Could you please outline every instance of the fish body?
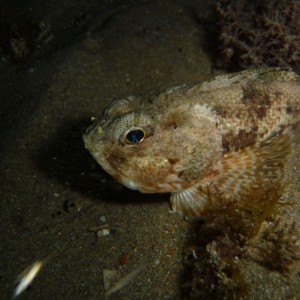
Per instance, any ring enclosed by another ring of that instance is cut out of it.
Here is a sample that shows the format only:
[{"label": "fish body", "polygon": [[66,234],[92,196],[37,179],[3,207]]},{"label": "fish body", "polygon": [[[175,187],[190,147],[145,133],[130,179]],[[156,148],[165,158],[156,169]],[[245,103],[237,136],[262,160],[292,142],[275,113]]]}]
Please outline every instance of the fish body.
[{"label": "fish body", "polygon": [[171,192],[171,201],[173,210],[184,215],[196,217],[200,215],[207,202],[210,187],[217,188],[223,197],[239,197],[250,192],[263,182],[281,177],[284,163],[289,153],[294,129],[300,121],[300,79],[295,73],[273,68],[264,68],[219,76],[209,81],[193,85],[183,85],[169,89],[155,98],[143,99],[132,96],[111,102],[102,115],[101,119],[90,126],[84,136],[85,146],[101,166],[117,180],[129,188],[146,193],[160,193]]}]

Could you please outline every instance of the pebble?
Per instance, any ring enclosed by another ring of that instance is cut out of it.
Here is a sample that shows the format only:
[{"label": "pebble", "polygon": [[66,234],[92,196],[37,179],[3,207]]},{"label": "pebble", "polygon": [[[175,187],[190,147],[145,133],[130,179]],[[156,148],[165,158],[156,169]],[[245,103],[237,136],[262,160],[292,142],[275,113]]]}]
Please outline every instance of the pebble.
[{"label": "pebble", "polygon": [[97,236],[99,237],[106,236],[110,235],[110,230],[108,229],[102,229],[97,231]]},{"label": "pebble", "polygon": [[106,223],[106,215],[105,217],[104,215],[100,217],[100,221],[104,223]]}]

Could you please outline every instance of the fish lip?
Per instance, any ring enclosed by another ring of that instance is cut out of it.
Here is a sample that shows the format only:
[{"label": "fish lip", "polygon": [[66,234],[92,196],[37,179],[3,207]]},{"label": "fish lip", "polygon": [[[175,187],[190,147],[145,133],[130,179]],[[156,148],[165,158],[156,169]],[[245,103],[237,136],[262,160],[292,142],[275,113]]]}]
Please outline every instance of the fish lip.
[{"label": "fish lip", "polygon": [[83,136],[87,136],[88,135],[98,126],[98,122],[95,122],[89,126],[85,131],[83,134]]},{"label": "fish lip", "polygon": [[102,140],[104,135],[105,135],[105,132],[102,126],[100,126],[104,124],[103,123],[102,121],[96,121],[90,125],[85,131],[82,135],[83,140],[85,144],[85,147],[89,149],[95,148],[93,145],[93,144],[98,143]]},{"label": "fish lip", "polygon": [[85,148],[88,149],[89,139],[89,135],[92,130],[93,129],[95,128],[90,129],[91,126],[90,126],[85,130],[86,131],[82,133],[82,138],[84,142]]}]

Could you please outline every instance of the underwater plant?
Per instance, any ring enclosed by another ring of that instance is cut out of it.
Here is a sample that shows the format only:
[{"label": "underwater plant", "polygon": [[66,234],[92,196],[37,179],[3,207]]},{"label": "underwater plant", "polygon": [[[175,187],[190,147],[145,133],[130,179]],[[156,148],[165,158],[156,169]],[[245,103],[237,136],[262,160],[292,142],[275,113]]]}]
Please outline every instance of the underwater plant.
[{"label": "underwater plant", "polygon": [[296,0],[269,0],[265,1],[231,0],[220,0],[217,4],[218,21],[220,26],[219,41],[219,48],[221,51],[223,67],[230,70],[238,70],[251,67],[266,66],[273,66],[300,71],[300,36],[299,32],[300,24],[300,2]]}]

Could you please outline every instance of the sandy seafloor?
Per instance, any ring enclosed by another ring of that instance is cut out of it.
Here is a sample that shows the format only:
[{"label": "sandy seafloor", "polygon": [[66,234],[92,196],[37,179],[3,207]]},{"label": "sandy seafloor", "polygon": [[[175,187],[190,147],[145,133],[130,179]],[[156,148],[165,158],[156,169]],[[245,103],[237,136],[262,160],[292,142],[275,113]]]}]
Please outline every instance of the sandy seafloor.
[{"label": "sandy seafloor", "polygon": [[[1,147],[0,197],[1,201],[0,285],[1,299],[10,299],[16,278],[23,270],[37,260],[45,261],[44,266],[30,288],[22,295],[21,299],[104,299],[103,269],[116,269],[121,277],[145,262],[148,269],[126,287],[110,299],[183,299],[189,296],[185,291],[187,270],[183,264],[183,253],[190,248],[189,241],[193,233],[189,223],[170,212],[169,195],[147,195],[129,191],[118,184],[98,166],[84,147],[81,135],[84,129],[89,125],[91,116],[98,117],[109,100],[124,96],[133,95],[148,96],[157,94],[170,87],[188,82],[197,82],[210,77],[214,72],[212,58],[204,41],[203,28],[197,16],[205,14],[207,5],[197,1],[92,1],[88,2],[50,1],[45,7],[34,1],[29,5],[20,6],[20,11],[36,13],[35,18],[51,25],[53,39],[45,46],[52,50],[36,54],[20,63],[1,63],[0,97]],[[279,274],[268,286],[274,290],[265,295],[267,287],[260,284],[258,273],[263,277],[265,273],[250,265],[249,280],[257,289],[243,298],[262,299],[300,299],[300,293],[294,285],[299,275],[290,280]],[[294,202],[291,219],[299,219],[299,174],[295,170],[290,173],[293,188],[289,199]],[[106,224],[110,231],[110,236],[98,237],[95,229]],[[293,159],[290,167],[300,167],[299,160]],[[206,299],[201,292],[196,298]],[[7,11],[12,12],[12,6],[7,5]],[[106,222],[100,221],[102,216],[106,217]],[[281,291],[276,294],[276,287]]]}]

